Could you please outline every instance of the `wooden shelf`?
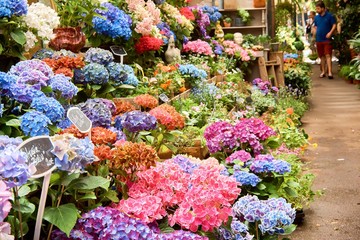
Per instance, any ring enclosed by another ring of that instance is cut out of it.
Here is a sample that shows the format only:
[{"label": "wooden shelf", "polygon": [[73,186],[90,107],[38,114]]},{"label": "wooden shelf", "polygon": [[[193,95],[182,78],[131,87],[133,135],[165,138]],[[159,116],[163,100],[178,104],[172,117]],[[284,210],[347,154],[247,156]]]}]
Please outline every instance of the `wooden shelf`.
[{"label": "wooden shelf", "polygon": [[[240,8],[248,11],[265,10],[266,10],[266,7],[262,8]],[[234,11],[238,11],[238,9],[219,9],[219,12]]]},{"label": "wooden shelf", "polygon": [[227,27],[223,27],[221,28],[225,30],[228,29],[246,29],[261,28],[266,28],[266,26],[264,25],[261,25],[257,26],[237,26]]}]

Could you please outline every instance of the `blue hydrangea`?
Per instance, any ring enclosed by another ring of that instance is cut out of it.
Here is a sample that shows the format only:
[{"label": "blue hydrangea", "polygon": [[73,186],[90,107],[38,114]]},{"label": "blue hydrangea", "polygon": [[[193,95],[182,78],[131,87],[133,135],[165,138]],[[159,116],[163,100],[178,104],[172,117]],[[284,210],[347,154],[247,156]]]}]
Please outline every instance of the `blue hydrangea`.
[{"label": "blue hydrangea", "polygon": [[12,15],[21,16],[27,13],[27,1],[23,0],[4,0],[0,1],[0,18],[5,17],[11,17]]},{"label": "blue hydrangea", "polygon": [[85,81],[88,83],[98,84],[101,85],[107,83],[109,80],[109,73],[106,68],[106,67],[100,64],[96,63],[90,63],[83,68],[83,72],[85,77]]},{"label": "blue hydrangea", "polygon": [[38,59],[42,60],[46,58],[52,58],[54,53],[54,50],[48,48],[44,48],[39,50],[32,56],[32,59]]},{"label": "blue hydrangea", "polygon": [[[57,157],[55,159],[55,165],[61,170],[70,172],[74,173],[75,172],[83,172],[86,166],[90,164],[95,161],[94,149],[94,145],[88,137],[83,139],[79,139],[74,137],[71,137],[67,139],[68,146],[65,147],[65,149],[55,148],[54,153]],[[57,151],[61,152],[62,150],[71,152],[71,157],[67,152],[60,158],[60,155],[57,155]]]},{"label": "blue hydrangea", "polygon": [[85,56],[85,62],[90,63],[96,63],[104,65],[106,65],[112,62],[113,62],[114,58],[112,53],[109,51],[104,49],[98,48],[90,48],[86,51]]},{"label": "blue hydrangea", "polygon": [[273,162],[274,168],[274,172],[275,172],[279,174],[285,174],[283,173],[291,172],[291,164],[285,161],[281,160],[274,160]]},{"label": "blue hydrangea", "polygon": [[82,69],[74,69],[74,83],[78,84],[82,84],[86,83],[86,81],[84,73]]},{"label": "blue hydrangea", "polygon": [[51,122],[49,118],[44,114],[40,112],[36,111],[31,111],[26,113],[20,118],[21,122],[21,123],[20,127],[26,136],[32,136],[30,137],[45,135],[49,135],[49,131],[48,126]]},{"label": "blue hydrangea", "polygon": [[132,26],[132,21],[131,17],[117,7],[109,3],[104,3],[100,5],[107,10],[100,9],[96,9],[95,12],[99,14],[103,17],[94,17],[92,21],[93,26],[97,33],[114,38],[112,39],[118,38],[122,38],[125,40],[129,40],[132,35],[131,24]]},{"label": "blue hydrangea", "polygon": [[[25,74],[36,70],[42,73],[43,74],[39,76],[43,78],[45,78],[44,77],[48,79],[54,75],[54,74],[51,68],[44,62],[38,59],[33,59],[31,60],[27,60],[18,62],[16,65],[12,66],[9,72],[8,73],[12,75],[19,76],[20,76],[25,73]],[[46,79],[42,79],[42,81],[47,81]],[[33,79],[34,81],[37,79]]]},{"label": "blue hydrangea", "polygon": [[0,180],[3,180],[7,185],[10,188],[17,186],[20,186],[26,183],[30,175],[28,165],[26,164],[27,160],[27,157],[25,153],[16,150],[15,146],[11,145],[6,147],[5,149],[0,151]]},{"label": "blue hydrangea", "polygon": [[21,84],[14,84],[10,86],[11,97],[17,101],[21,103],[30,103],[32,102],[34,98],[40,97],[44,97],[46,95],[41,91],[39,90],[32,87],[33,86],[28,86]]},{"label": "blue hydrangea", "polygon": [[235,171],[233,175],[237,182],[241,183],[243,185],[249,185],[255,187],[261,180],[259,177],[252,173],[250,173],[243,171]]},{"label": "blue hydrangea", "polygon": [[117,129],[122,131],[123,130],[122,121],[122,117],[120,116],[116,116],[114,122],[114,127]]},{"label": "blue hydrangea", "polygon": [[182,75],[186,75],[192,78],[201,79],[205,79],[207,78],[207,74],[204,70],[200,69],[198,69],[195,65],[191,64],[184,64],[186,65],[181,65],[179,66],[179,70]]},{"label": "blue hydrangea", "polygon": [[165,45],[169,43],[168,42],[171,36],[175,37],[174,38],[174,40],[176,40],[176,36],[174,32],[170,30],[172,29],[170,27],[167,23],[163,22],[162,22],[157,25],[157,26],[163,36],[163,38],[162,38]]},{"label": "blue hydrangea", "polygon": [[222,14],[220,13],[218,8],[216,7],[209,6],[205,6],[201,8],[202,12],[208,15],[209,18],[212,23],[216,23],[222,16]]},{"label": "blue hydrangea", "polygon": [[231,228],[233,232],[242,233],[246,233],[248,231],[248,227],[243,223],[239,221],[235,220],[233,220],[231,224]]},{"label": "blue hydrangea", "polygon": [[255,159],[251,164],[249,169],[255,173],[262,173],[275,172],[279,174],[283,174],[291,171],[291,167],[290,163],[287,162],[282,160],[276,160],[272,155],[268,154],[264,155],[257,155]]},{"label": "blue hydrangea", "polygon": [[69,128],[72,124],[72,122],[67,118],[64,119],[60,121],[59,122],[57,125],[58,128],[64,129]]},{"label": "blue hydrangea", "polygon": [[115,133],[116,133],[116,139],[117,141],[122,140],[126,141],[127,139],[126,135],[125,134],[125,133],[120,130],[118,130],[118,129],[114,127],[110,127],[109,130],[110,130]]},{"label": "blue hydrangea", "polygon": [[0,89],[2,89],[2,93],[7,93],[9,92],[5,90],[9,90],[11,86],[12,85],[16,83],[16,77],[12,75],[6,74],[8,73],[2,72],[0,70]]},{"label": "blue hydrangea", "polygon": [[134,87],[138,86],[139,82],[138,78],[133,74],[128,74],[128,75],[127,79],[123,82],[125,84],[134,86]]},{"label": "blue hydrangea", "polygon": [[192,174],[195,169],[199,168],[199,164],[192,163],[189,158],[186,157],[182,155],[178,155],[174,157],[173,156],[172,160],[181,167],[182,170],[187,173]]},{"label": "blue hydrangea", "polygon": [[128,78],[128,74],[124,69],[124,65],[114,62],[112,62],[107,65],[107,69],[109,73],[110,79],[111,80],[113,81],[113,85],[115,86],[119,86]]},{"label": "blue hydrangea", "polygon": [[196,103],[201,104],[199,103],[210,104],[214,104],[211,102],[208,101],[210,100],[214,100],[216,96],[220,91],[220,89],[213,84],[209,84],[205,83],[203,84],[199,84],[198,86],[191,89],[192,98]]},{"label": "blue hydrangea", "polygon": [[121,122],[122,127],[128,131],[131,132],[148,131],[153,130],[156,128],[157,124],[157,119],[153,116],[148,113],[143,112],[139,111],[133,111],[125,113],[121,117],[122,121]]},{"label": "blue hydrangea", "polygon": [[50,87],[51,87],[53,91],[57,91],[60,92],[62,98],[69,100],[73,98],[78,92],[78,88],[71,82],[71,78],[66,76],[62,74],[57,74],[59,75],[56,75],[50,79]]},{"label": "blue hydrangea", "polygon": [[160,234],[158,239],[165,240],[204,240],[209,238],[205,237],[204,237],[188,231],[181,230],[177,230],[170,233],[168,233]]},{"label": "blue hydrangea", "polygon": [[61,119],[62,119],[65,113],[65,111],[61,104],[55,99],[51,97],[37,97],[39,98],[34,98],[30,106],[40,112],[44,113],[52,122],[56,122]]}]

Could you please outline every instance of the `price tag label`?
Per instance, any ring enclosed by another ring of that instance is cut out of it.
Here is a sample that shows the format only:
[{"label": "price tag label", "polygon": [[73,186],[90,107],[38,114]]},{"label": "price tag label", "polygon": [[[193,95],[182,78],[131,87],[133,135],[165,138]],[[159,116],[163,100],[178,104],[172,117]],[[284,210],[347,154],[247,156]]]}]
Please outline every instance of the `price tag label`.
[{"label": "price tag label", "polygon": [[159,95],[160,100],[166,103],[170,101],[169,97],[165,94],[163,93]]},{"label": "price tag label", "polygon": [[119,56],[126,56],[127,54],[127,53],[124,48],[116,45],[112,45],[114,46],[110,46],[110,48],[114,55]]},{"label": "price tag label", "polygon": [[92,123],[90,119],[77,107],[70,107],[67,112],[67,116],[72,123],[78,128],[81,133],[86,133],[90,131],[92,126]]},{"label": "price tag label", "polygon": [[16,149],[23,152],[27,155],[27,163],[32,173],[32,178],[39,178],[44,176],[52,171],[56,168],[54,160],[55,157],[52,152],[51,152],[54,148],[53,144],[49,136],[38,136],[29,139],[20,144]]}]

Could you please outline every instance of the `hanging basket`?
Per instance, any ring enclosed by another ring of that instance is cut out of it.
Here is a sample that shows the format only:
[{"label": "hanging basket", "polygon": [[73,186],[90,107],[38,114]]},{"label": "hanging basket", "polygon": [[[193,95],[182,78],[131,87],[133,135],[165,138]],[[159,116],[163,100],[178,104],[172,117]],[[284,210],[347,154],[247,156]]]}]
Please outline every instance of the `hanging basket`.
[{"label": "hanging basket", "polygon": [[85,45],[86,39],[85,34],[81,31],[81,27],[66,27],[64,28],[58,28],[54,29],[55,38],[50,41],[49,46],[53,49],[57,51],[64,49],[69,50],[75,53],[79,52]]},{"label": "hanging basket", "polygon": [[266,4],[265,0],[253,0],[253,4],[254,8],[263,8],[267,5]]}]

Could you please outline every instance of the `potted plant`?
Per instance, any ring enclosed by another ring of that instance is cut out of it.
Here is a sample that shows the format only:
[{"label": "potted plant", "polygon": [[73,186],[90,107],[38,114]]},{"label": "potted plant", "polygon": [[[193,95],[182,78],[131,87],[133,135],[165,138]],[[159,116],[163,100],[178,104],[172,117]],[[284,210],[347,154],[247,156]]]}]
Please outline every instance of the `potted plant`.
[{"label": "potted plant", "polygon": [[349,78],[352,79],[354,84],[360,84],[360,69],[359,71],[360,64],[360,60],[359,58],[355,58],[349,63],[351,64],[350,69]]},{"label": "potted plant", "polygon": [[238,14],[240,18],[239,26],[248,24],[249,23],[251,19],[251,15],[250,14],[247,10],[240,8],[238,10]]},{"label": "potted plant", "polygon": [[339,76],[343,78],[346,82],[351,83],[352,83],[352,79],[348,78],[350,77],[351,70],[351,66],[349,65],[343,65],[340,70],[339,72]]},{"label": "potted plant", "polygon": [[266,34],[261,34],[263,35],[260,35],[257,37],[259,45],[261,45],[266,49],[270,48],[269,47],[269,43],[270,45],[271,38],[270,36]]},{"label": "potted plant", "polygon": [[224,27],[231,27],[232,21],[233,20],[229,17],[225,17],[223,21]]}]

